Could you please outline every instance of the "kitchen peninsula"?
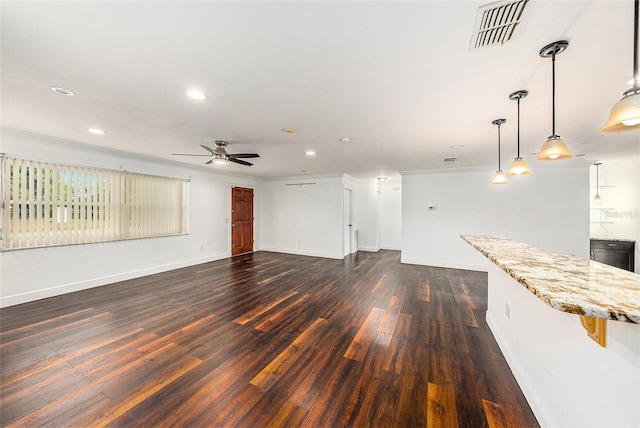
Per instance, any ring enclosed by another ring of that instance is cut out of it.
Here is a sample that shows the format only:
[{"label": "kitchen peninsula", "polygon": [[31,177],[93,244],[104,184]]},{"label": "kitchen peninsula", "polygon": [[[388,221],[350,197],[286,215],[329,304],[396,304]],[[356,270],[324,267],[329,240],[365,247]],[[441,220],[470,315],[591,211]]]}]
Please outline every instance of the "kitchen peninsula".
[{"label": "kitchen peninsula", "polygon": [[[524,394],[542,426],[640,426],[640,337],[640,275],[571,255],[553,253],[502,237],[462,235],[463,239],[494,263],[488,263],[488,300],[487,321]],[[592,326],[600,325],[600,345],[593,341]]]}]

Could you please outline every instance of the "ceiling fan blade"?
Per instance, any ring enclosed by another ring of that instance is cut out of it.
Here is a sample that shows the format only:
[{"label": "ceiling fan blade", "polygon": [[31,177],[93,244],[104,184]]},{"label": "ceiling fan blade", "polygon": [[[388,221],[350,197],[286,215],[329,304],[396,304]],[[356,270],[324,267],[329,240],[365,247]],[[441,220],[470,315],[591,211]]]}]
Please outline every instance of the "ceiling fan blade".
[{"label": "ceiling fan blade", "polygon": [[205,165],[210,164],[214,163],[213,162],[213,159],[209,160],[209,161],[205,163]]},{"label": "ceiling fan blade", "polygon": [[214,148],[213,150],[212,148],[205,145],[201,145],[201,147],[202,147],[208,151],[212,154],[215,154]]},{"label": "ceiling fan blade", "polygon": [[228,154],[228,157],[231,158],[256,158],[260,157],[259,154],[253,153],[241,153],[237,154]]},{"label": "ceiling fan blade", "polygon": [[170,155],[183,156],[205,156],[209,157],[212,155],[208,154],[189,154],[177,153],[173,153]]},{"label": "ceiling fan blade", "polygon": [[237,163],[243,165],[250,166],[254,165],[252,163],[237,159],[229,157],[229,161],[232,162]]}]

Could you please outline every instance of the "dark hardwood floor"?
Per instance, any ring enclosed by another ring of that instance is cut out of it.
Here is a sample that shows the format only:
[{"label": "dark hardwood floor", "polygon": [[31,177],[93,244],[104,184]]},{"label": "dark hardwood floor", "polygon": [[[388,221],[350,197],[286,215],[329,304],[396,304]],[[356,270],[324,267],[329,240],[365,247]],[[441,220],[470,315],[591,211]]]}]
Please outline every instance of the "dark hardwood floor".
[{"label": "dark hardwood floor", "polygon": [[7,308],[1,311],[1,425],[6,426],[118,426],[336,427],[340,426],[523,427],[538,425],[486,324],[487,277],[485,273],[400,264],[400,252],[382,251],[375,253],[360,253],[338,260],[259,252]]}]

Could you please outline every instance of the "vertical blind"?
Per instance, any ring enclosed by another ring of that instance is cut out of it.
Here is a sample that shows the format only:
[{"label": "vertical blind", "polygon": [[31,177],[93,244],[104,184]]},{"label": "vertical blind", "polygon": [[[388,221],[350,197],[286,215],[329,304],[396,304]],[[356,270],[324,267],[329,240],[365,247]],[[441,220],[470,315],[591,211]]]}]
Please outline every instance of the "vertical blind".
[{"label": "vertical blind", "polygon": [[6,157],[2,157],[2,199],[3,205],[2,250],[74,244],[177,235],[188,233],[188,181],[179,179],[75,166],[71,166]]}]

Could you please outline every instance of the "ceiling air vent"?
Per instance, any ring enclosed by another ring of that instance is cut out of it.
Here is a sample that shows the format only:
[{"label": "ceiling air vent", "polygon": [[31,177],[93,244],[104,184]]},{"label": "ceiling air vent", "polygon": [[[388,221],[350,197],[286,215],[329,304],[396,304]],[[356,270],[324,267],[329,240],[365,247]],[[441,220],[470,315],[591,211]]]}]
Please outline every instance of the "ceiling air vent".
[{"label": "ceiling air vent", "polygon": [[482,6],[478,9],[475,25],[470,46],[470,50],[493,45],[500,45],[510,40],[513,34],[515,28],[519,22],[526,4],[529,0],[506,0]]}]

